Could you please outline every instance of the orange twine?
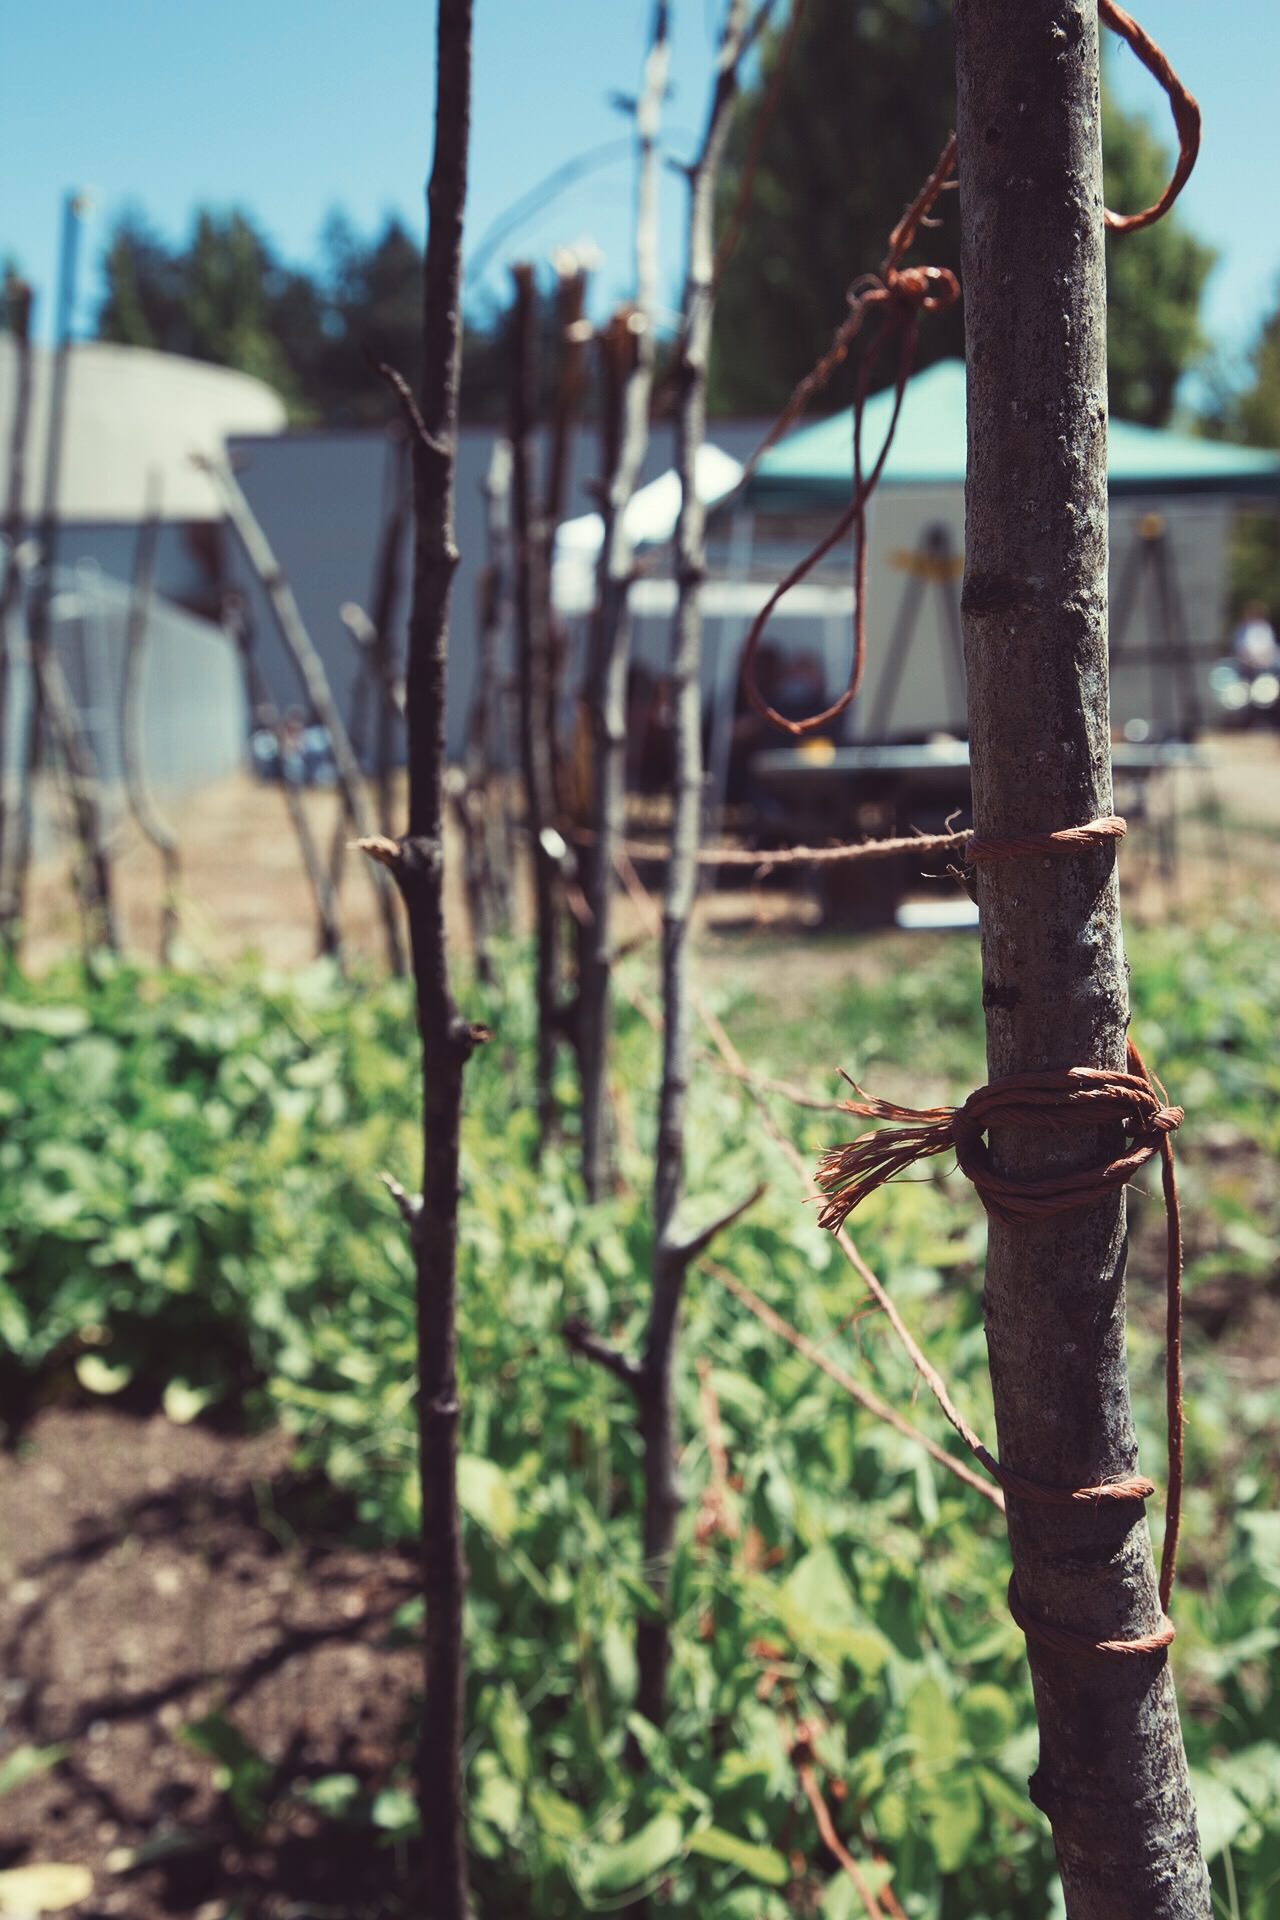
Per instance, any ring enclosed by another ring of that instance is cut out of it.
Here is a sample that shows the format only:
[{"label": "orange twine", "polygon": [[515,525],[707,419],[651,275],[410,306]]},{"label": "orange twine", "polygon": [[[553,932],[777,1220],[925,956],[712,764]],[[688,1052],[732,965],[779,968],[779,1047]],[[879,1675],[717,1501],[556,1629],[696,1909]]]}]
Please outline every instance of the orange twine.
[{"label": "orange twine", "polygon": [[1138,231],[1158,221],[1172,206],[1193,170],[1198,154],[1201,135],[1200,106],[1175,73],[1162,50],[1127,12],[1110,0],[1099,0],[1099,18],[1126,41],[1143,65],[1153,74],[1168,97],[1179,141],[1179,151],[1175,169],[1161,197],[1145,210],[1131,215],[1120,215],[1104,209],[1104,222],[1107,230],[1117,233]]},{"label": "orange twine", "polygon": [[[850,311],[820,362],[800,384],[743,473],[745,478],[845,358],[871,306],[884,308],[884,324],[864,357],[856,385],[853,413],[854,482],[852,500],[830,531],[776,586],[753,622],[745,644],[742,663],[744,691],[755,712],[792,737],[803,736],[839,717],[858,695],[865,663],[866,507],[886,465],[913,365],[920,313],[949,309],[960,298],[960,284],[951,270],[933,267],[904,268],[900,263],[955,170],[957,150],[953,133],[928,180],[890,235],[889,249],[879,275],[856,280],[848,294]],[[825,710],[798,720],[780,714],[761,693],[755,674],[760,641],[776,606],[853,528],[854,534],[853,652],[848,683],[838,698]],[[1159,200],[1138,213],[1122,215],[1104,208],[1104,227],[1117,234],[1135,232],[1156,223],[1173,205],[1195,166],[1201,138],[1201,110],[1157,44],[1115,0],[1098,0],[1100,20],[1121,36],[1160,84],[1169,100],[1180,147],[1174,170]],[[873,372],[885,345],[896,331],[901,337],[892,411],[884,443],[870,473],[864,478],[862,463],[863,412]]]},{"label": "orange twine", "polygon": [[[1167,1218],[1167,1389],[1169,1493],[1159,1583],[1163,1620],[1157,1632],[1130,1640],[1098,1642],[1026,1616],[1011,1586],[1010,1611],[1024,1631],[1061,1651],[1128,1654],[1156,1652],[1174,1637],[1167,1613],[1175,1577],[1183,1474],[1183,1411],[1181,1393],[1181,1227],[1171,1136],[1184,1119],[1129,1041],[1127,1072],[1080,1068],[1013,1075],[978,1089],[958,1108],[911,1109],[868,1095],[853,1083],[860,1099],[845,1104],[852,1113],[894,1124],[827,1151],[815,1178],[825,1200],[819,1224],[836,1232],[865,1197],[919,1160],[954,1150],[961,1169],[973,1183],[988,1213],[1008,1224],[1029,1223],[1102,1202],[1159,1154]],[[991,1126],[1012,1123],[1029,1130],[1120,1125],[1130,1137],[1126,1151],[1101,1165],[1021,1182],[995,1171],[983,1136]],[[1084,1488],[1049,1488],[1005,1467],[962,1426],[960,1430],[973,1454],[1008,1494],[1039,1505],[1062,1505],[1145,1499],[1155,1491],[1153,1481],[1139,1474]]]},{"label": "orange twine", "polygon": [[[919,314],[947,309],[959,299],[959,280],[950,270],[936,267],[902,267],[901,262],[955,168],[956,140],[952,133],[929,179],[891,233],[888,251],[879,276],[869,275],[855,282],[848,294],[850,310],[822,361],[796,389],[764,445],[771,445],[844,359],[871,306],[884,308],[884,323],[863,360],[856,385],[854,408],[854,488],[852,500],[830,532],[774,589],[753,622],[745,643],[742,662],[744,689],[756,713],[792,736],[804,735],[842,714],[858,693],[865,659],[866,506],[886,463],[912,367]],[[755,667],[760,640],[775,607],[850,530],[854,527],[854,650],[849,679],[843,694],[827,709],[801,720],[788,719],[771,706],[758,689]],[[885,441],[869,475],[863,476],[861,442],[863,411],[874,369],[884,347],[895,332],[901,336],[893,409]]]}]

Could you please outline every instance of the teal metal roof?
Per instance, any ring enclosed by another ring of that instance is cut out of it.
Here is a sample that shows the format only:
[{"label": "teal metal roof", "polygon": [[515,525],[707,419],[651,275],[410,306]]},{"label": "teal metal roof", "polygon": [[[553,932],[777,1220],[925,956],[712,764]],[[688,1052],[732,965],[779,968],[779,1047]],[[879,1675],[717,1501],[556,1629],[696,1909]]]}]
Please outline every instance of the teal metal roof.
[{"label": "teal metal roof", "polygon": [[[1207,493],[1280,496],[1280,454],[1145,427],[1111,419],[1108,438],[1109,487],[1112,494]],[[966,463],[965,367],[960,360],[946,360],[915,376],[906,390],[895,435],[880,486],[963,485]],[[759,511],[784,512],[848,502],[852,485],[852,409],[795,432],[764,456],[742,495],[745,504]],[[887,389],[866,402],[863,424],[863,468],[869,471],[883,444],[893,409],[893,390]]]}]

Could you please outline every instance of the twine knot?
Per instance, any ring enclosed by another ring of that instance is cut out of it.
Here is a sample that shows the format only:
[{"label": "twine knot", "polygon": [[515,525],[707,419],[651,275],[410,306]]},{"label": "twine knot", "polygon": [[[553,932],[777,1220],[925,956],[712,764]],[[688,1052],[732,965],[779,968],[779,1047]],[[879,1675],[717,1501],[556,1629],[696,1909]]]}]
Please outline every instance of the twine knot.
[{"label": "twine knot", "polygon": [[[1167,1221],[1167,1403],[1169,1442],[1169,1493],[1159,1586],[1163,1620],[1154,1632],[1128,1640],[1098,1641],[1026,1615],[1011,1585],[1010,1610],[1023,1631],[1061,1652],[1133,1655],[1160,1652],[1174,1636],[1167,1612],[1175,1574],[1182,1478],[1182,1426],[1180,1355],[1182,1247],[1171,1138],[1185,1119],[1129,1041],[1126,1071],[1077,1067],[1007,1076],[975,1090],[958,1108],[911,1109],[870,1095],[850,1080],[858,1099],[844,1103],[847,1112],[888,1123],[826,1152],[815,1175],[823,1202],[819,1225],[837,1233],[863,1199],[913,1164],[952,1150],[990,1215],[1008,1224],[1030,1224],[1111,1198],[1153,1157],[1160,1156]],[[1056,1169],[1036,1179],[1017,1179],[995,1168],[987,1135],[1002,1125],[1069,1136],[1073,1129],[1120,1129],[1126,1137],[1125,1151],[1083,1168]],[[1008,1469],[961,1426],[960,1430],[975,1456],[1008,1494],[1040,1506],[1144,1500],[1156,1490],[1152,1480],[1136,1474],[1085,1487],[1049,1487]],[[1101,822],[1071,831],[1075,847],[1103,837]],[[1014,857],[1011,842],[995,857]]]}]

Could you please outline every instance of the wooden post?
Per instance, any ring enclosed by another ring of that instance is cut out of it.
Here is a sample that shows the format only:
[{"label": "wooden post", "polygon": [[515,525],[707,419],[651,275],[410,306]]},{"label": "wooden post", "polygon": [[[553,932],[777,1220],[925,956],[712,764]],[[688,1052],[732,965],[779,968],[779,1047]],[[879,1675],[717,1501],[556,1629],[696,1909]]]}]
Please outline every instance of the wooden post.
[{"label": "wooden post", "polygon": [[[705,511],[697,489],[698,456],[705,438],[706,398],[713,309],[714,219],[718,172],[732,118],[748,0],[729,0],[723,24],[709,114],[700,151],[690,170],[687,263],[677,367],[677,467],[682,487],[676,534],[677,605],[672,634],[672,694],[675,760],[671,851],[664,895],[662,949],[663,1054],[654,1179],[654,1251],[640,1410],[645,1449],[644,1561],[647,1579],[664,1602],[680,1504],[676,1470],[675,1377],[680,1308],[691,1251],[676,1226],[683,1188],[691,1017],[688,943],[697,885],[702,795],[701,702],[702,583],[705,577]],[[642,1615],[637,1627],[638,1710],[657,1726],[663,1722],[670,1646],[667,1619]]]},{"label": "wooden post", "polygon": [[[1107,663],[1107,406],[1097,7],[1093,0],[956,0],[959,165],[968,377],[967,535],[963,603],[976,835],[1011,836],[1081,825],[1112,810]],[[1211,1911],[1171,1677],[1164,1654],[1066,1657],[1030,1633],[1027,1643],[1042,1744],[1031,1796],[1051,1820],[1070,1920],[1205,1920]],[[1137,1462],[1124,1348],[1125,1202],[1122,1193],[1106,1203],[1027,1226],[990,1222],[985,1307],[1000,1456],[1006,1469],[1055,1489],[1084,1487],[1133,1474]],[[1100,845],[1057,860],[1036,856],[978,867],[989,1076],[1080,1066],[1124,1069],[1128,1007],[1114,847]],[[1093,1639],[1151,1635],[1162,1620],[1146,1521],[1134,1501],[1033,1506],[1011,1494],[1008,1533],[1024,1615]],[[991,1153],[999,1172],[1030,1180],[1097,1163],[1111,1143],[1093,1132],[1029,1133],[993,1127]]]},{"label": "wooden post", "polygon": [[[200,457],[196,463],[210,476],[222,498],[230,522],[255,573],[267,593],[278,630],[299,675],[313,713],[328,735],[343,805],[354,833],[368,839],[373,827],[363,777],[350,743],[349,733],[334,698],[322,660],[306,628],[293,592],[267,537],[227,462]],[[399,929],[392,890],[383,873],[375,866],[372,870],[374,892],[383,922],[392,973],[403,972]]]},{"label": "wooden post", "polygon": [[463,767],[456,772],[451,796],[462,836],[464,869],[476,978],[484,985],[494,983],[491,943],[495,930],[509,920],[509,861],[505,819],[496,754],[502,642],[506,631],[509,600],[510,498],[512,462],[510,442],[496,439],[482,490],[486,505],[486,564],[477,583],[476,621],[479,637]]},{"label": "wooden post", "polygon": [[175,833],[159,815],[147,778],[144,760],[141,702],[146,635],[152,605],[155,553],[160,528],[158,491],[153,491],[145,520],[137,537],[133,582],[127,619],[121,689],[121,753],[128,804],[140,829],[161,857],[164,887],[159,946],[161,965],[171,964],[177,923],[177,900],[180,877],[179,851]]},{"label": "wooden post", "polygon": [[398,1195],[409,1228],[415,1263],[419,1377],[417,1398],[422,1494],[421,1548],[426,1614],[424,1696],[417,1760],[417,1787],[423,1834],[423,1912],[438,1920],[467,1920],[469,1910],[461,1756],[464,1691],[463,1601],[465,1573],[456,1480],[459,1411],[456,1372],[456,1271],[460,1132],[465,1064],[486,1033],[462,1019],[451,993],[444,920],[444,783],[449,603],[458,556],[453,528],[461,352],[461,263],[470,117],[472,0],[438,0],[434,159],[428,192],[429,225],[424,267],[422,376],[417,402],[399,376],[392,376],[410,421],[414,479],[414,558],[406,685],[409,787],[408,833],[397,842],[381,837],[368,849],[389,867],[400,888],[408,919],[422,1053],[424,1166],[421,1196]]},{"label": "wooden post", "polygon": [[578,1048],[582,1087],[582,1158],[584,1185],[591,1201],[602,1196],[606,1173],[606,1099],[612,959],[612,906],[616,883],[614,861],[625,827],[625,693],[630,642],[629,601],[635,558],[625,512],[638,482],[647,449],[656,347],[654,328],[658,265],[657,188],[657,138],[669,67],[670,0],[657,0],[636,118],[638,154],[635,304],[606,337],[607,385],[620,384],[621,420],[603,499],[603,538],[599,560],[597,606],[592,624],[585,699],[592,736],[592,841],[583,870],[590,921],[582,944],[578,1007]]},{"label": "wooden post", "polygon": [[[321,954],[332,957],[342,972],[344,963],[336,881],[331,867],[326,868],[313,833],[302,792],[283,753],[280,762],[281,787],[315,905]],[[254,726],[268,727],[279,738],[280,722],[255,653],[253,628],[247,602],[238,593],[226,595],[221,611],[221,624],[240,661],[248,706]]]},{"label": "wooden post", "polygon": [[[664,1723],[671,1634],[665,1614],[681,1502],[677,1475],[676,1372],[680,1311],[688,1267],[760,1197],[760,1188],[690,1235],[677,1220],[683,1189],[692,996],[688,944],[698,873],[702,786],[700,665],[702,621],[700,592],[705,575],[705,515],[696,484],[697,457],[705,435],[706,394],[714,292],[714,221],[717,175],[730,125],[744,46],[748,43],[747,0],[727,0],[704,139],[689,173],[690,197],[687,270],[675,377],[679,396],[677,465],[682,489],[676,536],[678,597],[672,636],[675,767],[672,843],[667,872],[662,931],[663,1053],[654,1185],[654,1228],[650,1304],[642,1357],[635,1363],[575,1321],[563,1330],[570,1346],[608,1369],[634,1392],[644,1451],[643,1557],[645,1577],[660,1604],[655,1615],[645,1610],[637,1620],[637,1710],[655,1726]],[[628,1756],[638,1766],[641,1752],[633,1741]]]},{"label": "wooden post", "polygon": [[547,840],[554,813],[553,769],[547,724],[549,672],[548,594],[543,577],[546,553],[534,483],[532,440],[537,390],[536,331],[536,290],[532,266],[523,262],[512,269],[515,297],[512,313],[509,422],[512,462],[511,488],[521,757],[535,909],[535,996],[537,1015],[535,1090],[539,1147],[546,1144],[554,1122],[553,1074],[560,1017],[561,926],[557,861]]},{"label": "wooden post", "polygon": [[[6,544],[3,585],[0,589],[0,940],[9,941],[17,910],[17,891],[7,885],[6,846],[9,817],[9,691],[13,673],[17,619],[23,598],[23,571],[20,558],[25,522],[25,480],[32,383],[31,321],[33,301],[32,289],[13,273],[7,273],[4,290],[16,364],[13,409],[7,471]],[[20,782],[26,771],[20,759],[17,770]],[[19,801],[19,815],[26,803]]]}]

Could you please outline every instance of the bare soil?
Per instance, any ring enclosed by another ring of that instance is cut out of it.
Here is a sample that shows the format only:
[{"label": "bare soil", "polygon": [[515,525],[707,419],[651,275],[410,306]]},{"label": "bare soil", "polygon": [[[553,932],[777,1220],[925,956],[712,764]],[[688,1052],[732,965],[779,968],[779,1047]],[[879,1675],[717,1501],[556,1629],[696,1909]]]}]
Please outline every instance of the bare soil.
[{"label": "bare soil", "polygon": [[[0,1457],[1,1762],[17,1746],[67,1748],[54,1767],[0,1798],[0,1869],[54,1861],[86,1866],[94,1876],[93,1895],[73,1910],[80,1916],[274,1920],[398,1914],[407,1870],[404,1854],[368,1825],[329,1821],[289,1792],[329,1773],[354,1774],[369,1794],[386,1785],[403,1756],[420,1659],[409,1639],[390,1633],[394,1612],[414,1590],[413,1565],[397,1554],[364,1552],[342,1543],[318,1490],[290,1472],[288,1443],[280,1436],[240,1437],[97,1409],[58,1408],[39,1416],[18,1454]],[[272,1765],[262,1798],[276,1807],[259,1830],[236,1819],[209,1758],[183,1741],[182,1728],[220,1711]]]},{"label": "bare soil", "polygon": [[[1280,829],[1280,734],[1261,730],[1210,739],[1213,768],[1161,776],[1150,784],[1142,813],[1133,810],[1122,865],[1126,918],[1138,924],[1199,918],[1246,897],[1280,918],[1280,867],[1274,852]],[[216,967],[250,954],[282,969],[304,965],[317,954],[316,915],[282,792],[244,774],[168,806],[182,855],[181,936],[194,956]],[[876,966],[874,942],[808,939],[818,915],[803,882],[788,889],[777,877],[766,886],[738,885],[706,895],[700,906],[702,936],[717,963],[776,969],[778,935],[799,937],[787,965],[818,973]],[[158,954],[163,894],[158,856],[127,819],[117,832],[114,880],[124,945],[131,953]],[[63,829],[57,855],[34,871],[26,962],[38,972],[79,944],[78,920],[70,878],[71,842]],[[380,963],[384,948],[365,857],[349,850],[343,855],[341,889],[343,935],[349,953]],[[460,951],[470,944],[459,849],[451,830],[446,852],[448,923]],[[327,860],[334,841],[347,845],[333,792],[310,792],[304,801],[321,854]],[[640,927],[638,916],[623,902],[619,938],[629,940]],[[924,896],[938,897],[938,882]]]}]

